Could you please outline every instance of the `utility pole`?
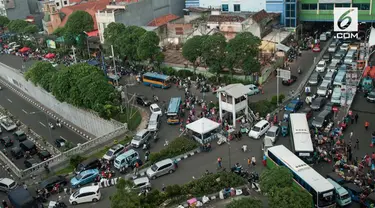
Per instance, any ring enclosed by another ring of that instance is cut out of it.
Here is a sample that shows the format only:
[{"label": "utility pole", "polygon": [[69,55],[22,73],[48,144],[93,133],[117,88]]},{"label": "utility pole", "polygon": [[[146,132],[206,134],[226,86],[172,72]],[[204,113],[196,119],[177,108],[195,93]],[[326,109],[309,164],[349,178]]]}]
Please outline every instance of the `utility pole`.
[{"label": "utility pole", "polygon": [[112,57],[113,61],[113,65],[115,73],[116,82],[117,86],[119,85],[117,77],[118,76],[116,66],[114,52],[113,45],[111,45]]},{"label": "utility pole", "polygon": [[77,63],[77,61],[75,52],[75,48],[76,47],[72,46],[72,49],[75,63]]}]

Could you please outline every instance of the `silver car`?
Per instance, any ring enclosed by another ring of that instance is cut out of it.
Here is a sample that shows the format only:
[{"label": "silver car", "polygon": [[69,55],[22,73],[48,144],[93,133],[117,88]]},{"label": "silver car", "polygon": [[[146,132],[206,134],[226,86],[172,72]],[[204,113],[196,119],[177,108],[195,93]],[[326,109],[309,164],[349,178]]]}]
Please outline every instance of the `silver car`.
[{"label": "silver car", "polygon": [[142,177],[138,178],[133,181],[134,185],[132,188],[133,189],[138,191],[142,191],[143,189],[150,190],[151,190],[151,185],[150,181],[148,177]]},{"label": "silver car", "polygon": [[7,192],[16,188],[17,187],[17,183],[13,180],[9,178],[0,178],[0,191]]},{"label": "silver car", "polygon": [[151,179],[156,179],[156,178],[166,174],[170,174],[174,172],[176,169],[176,165],[175,165],[173,160],[171,159],[166,159],[156,163],[149,168],[148,168],[146,172],[147,176]]},{"label": "silver car", "polygon": [[307,82],[311,85],[316,85],[320,82],[321,78],[320,74],[316,72],[314,72],[310,77],[309,81]]}]

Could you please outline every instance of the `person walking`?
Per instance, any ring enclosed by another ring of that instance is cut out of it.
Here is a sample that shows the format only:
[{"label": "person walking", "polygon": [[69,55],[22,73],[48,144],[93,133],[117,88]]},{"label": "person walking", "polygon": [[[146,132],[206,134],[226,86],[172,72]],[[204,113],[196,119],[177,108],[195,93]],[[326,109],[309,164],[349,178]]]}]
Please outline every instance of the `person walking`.
[{"label": "person walking", "polygon": [[353,132],[350,132],[350,142],[353,136]]},{"label": "person walking", "polygon": [[138,171],[139,165],[138,161],[137,161],[134,166],[134,175],[137,175]]},{"label": "person walking", "polygon": [[356,141],[355,148],[359,149],[359,139],[357,137]]},{"label": "person walking", "polygon": [[358,113],[356,113],[355,116],[355,122],[357,125],[358,121],[358,116],[359,118]]},{"label": "person walking", "polygon": [[355,118],[352,114],[350,117],[351,121],[351,124],[354,124]]},{"label": "person walking", "polygon": [[252,166],[251,165],[251,159],[249,158],[247,159],[248,167]]},{"label": "person walking", "polygon": [[251,163],[255,168],[256,163],[256,159],[253,155],[251,159]]},{"label": "person walking", "polygon": [[367,132],[369,126],[369,122],[367,121],[365,121],[365,128]]},{"label": "person walking", "polygon": [[222,158],[220,157],[219,156],[217,160],[218,166],[218,168],[221,169],[222,167]]}]

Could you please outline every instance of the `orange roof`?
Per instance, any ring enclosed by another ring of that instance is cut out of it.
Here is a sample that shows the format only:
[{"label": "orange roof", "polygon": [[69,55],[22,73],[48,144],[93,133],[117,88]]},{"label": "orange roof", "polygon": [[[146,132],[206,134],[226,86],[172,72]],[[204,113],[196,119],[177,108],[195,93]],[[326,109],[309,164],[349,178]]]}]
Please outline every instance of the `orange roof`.
[{"label": "orange roof", "polygon": [[168,15],[161,16],[157,18],[156,18],[146,25],[149,26],[158,26],[156,27],[166,24],[171,21],[179,18],[180,17],[173,14],[166,14]]},{"label": "orange roof", "polygon": [[66,23],[67,21],[69,16],[75,11],[80,11],[78,10],[85,11],[91,15],[93,19],[94,23],[94,30],[98,29],[97,28],[97,24],[96,22],[95,13],[99,10],[104,10],[111,0],[97,0],[99,1],[94,1],[75,5],[61,8],[61,10],[60,11],[66,15],[62,21],[59,27],[63,27]]}]

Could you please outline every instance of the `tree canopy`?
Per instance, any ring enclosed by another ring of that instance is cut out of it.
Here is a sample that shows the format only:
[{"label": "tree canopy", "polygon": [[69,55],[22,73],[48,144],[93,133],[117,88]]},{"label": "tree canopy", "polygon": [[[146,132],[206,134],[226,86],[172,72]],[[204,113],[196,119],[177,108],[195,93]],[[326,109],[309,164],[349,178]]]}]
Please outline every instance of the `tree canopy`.
[{"label": "tree canopy", "polygon": [[183,57],[193,64],[194,70],[196,69],[198,59],[202,56],[203,50],[202,45],[204,41],[207,36],[195,36],[185,41],[187,42],[183,45],[182,52]]},{"label": "tree canopy", "polygon": [[127,181],[122,178],[121,178],[116,185],[116,192],[111,196],[110,197],[111,204],[111,208],[137,208],[141,207],[140,198],[134,190],[133,188],[132,190],[132,185],[133,185],[131,181]]},{"label": "tree canopy", "polygon": [[0,26],[2,29],[8,25],[10,21],[7,17],[4,16],[0,16]]},{"label": "tree canopy", "polygon": [[25,28],[30,24],[24,20],[18,19],[16,20],[12,20],[8,23],[7,27],[10,32],[19,33],[23,33]]},{"label": "tree canopy", "polygon": [[69,16],[67,21],[64,27],[65,27],[67,33],[68,33],[75,36],[83,33],[84,32],[89,32],[93,30],[94,28],[94,22],[91,15],[88,13],[84,11],[78,10],[79,11],[75,11]]},{"label": "tree canopy", "polygon": [[304,190],[297,191],[291,187],[286,187],[288,188],[276,188],[273,195],[270,198],[269,203],[269,207],[272,208],[301,208],[312,207],[313,203],[312,196]]},{"label": "tree canopy", "polygon": [[28,25],[27,27],[25,27],[23,32],[26,34],[30,34],[31,35],[36,34],[39,30],[37,26],[32,24]]},{"label": "tree canopy", "polygon": [[218,74],[221,72],[224,67],[225,63],[225,59],[226,41],[225,37],[220,33],[216,33],[204,39],[202,46],[202,57],[205,62],[209,68],[213,73]]},{"label": "tree canopy", "polygon": [[263,208],[263,206],[262,201],[259,200],[246,197],[247,198],[235,199],[227,205],[226,204],[226,208]]},{"label": "tree canopy", "polygon": [[265,170],[267,171],[262,172],[260,179],[260,184],[262,192],[266,193],[270,193],[273,192],[273,189],[278,188],[290,187],[292,185],[293,181],[293,177],[291,172],[285,167],[277,166],[277,167],[270,169]]},{"label": "tree canopy", "polygon": [[119,110],[118,106],[120,98],[118,93],[113,86],[109,84],[103,72],[95,66],[91,66],[85,63],[77,64],[57,70],[48,62],[36,62],[25,74],[25,78],[33,83],[42,87],[53,94],[60,102],[67,102],[75,106],[96,111],[104,118],[109,118],[114,116]]},{"label": "tree canopy", "polygon": [[148,60],[152,63],[155,59],[157,54],[161,53],[160,48],[158,45],[160,40],[156,33],[151,31],[148,31],[142,35],[138,43],[137,52],[138,57],[142,60]]}]

